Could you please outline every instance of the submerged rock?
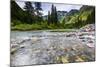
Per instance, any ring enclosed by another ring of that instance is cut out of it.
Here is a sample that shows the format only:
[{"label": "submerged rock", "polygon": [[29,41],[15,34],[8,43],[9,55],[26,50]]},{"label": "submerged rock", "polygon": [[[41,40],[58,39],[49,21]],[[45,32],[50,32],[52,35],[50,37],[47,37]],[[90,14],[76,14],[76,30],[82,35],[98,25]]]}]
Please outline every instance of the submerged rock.
[{"label": "submerged rock", "polygon": [[[69,32],[71,33],[65,32],[64,33],[58,32],[52,32],[45,33],[47,32],[43,33],[44,36],[44,34],[48,35],[52,34],[53,36],[53,34],[57,36],[60,35],[67,35],[64,37],[55,37],[51,36],[47,37],[49,36],[43,37],[41,32],[41,37],[29,37],[29,39],[21,40],[16,40],[16,37],[15,40],[11,41],[12,48],[11,49],[11,59],[14,59],[12,60],[11,61],[11,62],[13,66],[22,65],[30,65],[43,64],[60,63],[64,63],[77,62],[94,61],[95,59],[95,50],[94,52],[95,47],[95,43],[94,32],[93,34],[89,34],[92,32]],[[36,34],[38,33],[34,33],[32,34]],[[23,35],[22,33],[21,35]],[[14,57],[13,55],[14,53]]]}]

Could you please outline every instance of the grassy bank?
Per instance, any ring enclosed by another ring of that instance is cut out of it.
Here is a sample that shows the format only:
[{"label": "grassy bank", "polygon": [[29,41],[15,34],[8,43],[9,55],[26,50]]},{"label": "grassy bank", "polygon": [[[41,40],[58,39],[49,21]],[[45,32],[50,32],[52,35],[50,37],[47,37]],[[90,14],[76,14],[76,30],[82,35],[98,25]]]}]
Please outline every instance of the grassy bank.
[{"label": "grassy bank", "polygon": [[49,25],[45,25],[33,24],[18,24],[20,25],[12,26],[11,27],[11,31],[42,31],[46,30],[44,31],[57,32],[69,32],[76,31],[76,29],[72,29],[64,28],[60,26],[59,27],[57,26],[51,25],[47,26]]},{"label": "grassy bank", "polygon": [[42,24],[19,24],[12,26],[11,25],[11,30],[19,30],[23,31],[34,30],[40,30],[53,29],[58,29],[58,28],[62,29],[62,26],[60,24],[59,26],[52,24],[49,25],[45,23],[40,23]]}]

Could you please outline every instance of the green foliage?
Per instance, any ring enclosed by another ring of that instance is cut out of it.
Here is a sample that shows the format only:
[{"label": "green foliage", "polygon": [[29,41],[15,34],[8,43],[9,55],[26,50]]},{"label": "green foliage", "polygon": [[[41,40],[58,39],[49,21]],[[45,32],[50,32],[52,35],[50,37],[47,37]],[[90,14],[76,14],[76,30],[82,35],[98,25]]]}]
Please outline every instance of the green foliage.
[{"label": "green foliage", "polygon": [[37,13],[35,14],[36,22],[40,22],[43,21],[42,14],[40,11],[42,11],[41,4],[40,2],[35,2],[35,11],[33,11]]},{"label": "green foliage", "polygon": [[33,25],[27,24],[20,24],[15,26],[11,29],[15,30],[19,30],[23,31],[28,30],[41,30],[41,26],[37,24],[31,24]]},{"label": "green foliage", "polygon": [[[51,15],[49,15],[49,13],[48,13],[48,19],[51,19],[49,20],[52,24],[57,24],[58,21],[58,17],[57,17],[57,10],[56,10],[56,7],[52,4],[52,8],[51,8]],[[50,16],[50,17],[49,17]],[[48,22],[49,23],[49,22]]]},{"label": "green foliage", "polygon": [[54,24],[50,24],[49,26],[48,24],[48,29],[56,29],[58,27]]},{"label": "green foliage", "polygon": [[94,23],[93,24],[95,23],[95,7],[93,6],[84,6],[82,7],[81,8],[78,13],[75,13],[72,15],[73,14],[66,16],[65,17],[62,21],[64,23],[66,23],[62,25],[67,26],[67,28],[80,28],[85,25],[88,24]]},{"label": "green foliage", "polygon": [[18,20],[14,20],[11,22],[11,26],[13,26],[21,24],[21,23],[23,23]]},{"label": "green foliage", "polygon": [[51,10],[51,14],[49,10],[48,12],[48,18],[47,20],[43,20],[42,14],[41,11],[42,11],[41,4],[40,2],[35,2],[34,5],[35,5],[33,8],[32,2],[30,2],[26,1],[25,4],[24,9],[26,10],[22,10],[15,2],[16,1],[11,1],[11,29],[14,30],[24,30],[22,31],[29,30],[35,30],[50,29],[65,29],[80,28],[85,25],[88,24],[95,23],[95,7],[93,6],[82,6],[80,10],[74,10],[74,9],[70,11],[67,15],[61,18],[60,21],[58,21],[57,10],[55,6],[53,5],[52,4]]},{"label": "green foliage", "polygon": [[36,10],[42,10],[41,5],[41,3],[39,2],[35,2],[35,6]]},{"label": "green foliage", "polygon": [[50,24],[51,20],[50,11],[48,11],[48,20],[47,18],[48,22],[48,26]]},{"label": "green foliage", "polygon": [[35,13],[34,12],[34,7],[33,7],[31,2],[27,1],[26,3],[25,1],[25,6],[24,7],[25,11],[31,14]]}]

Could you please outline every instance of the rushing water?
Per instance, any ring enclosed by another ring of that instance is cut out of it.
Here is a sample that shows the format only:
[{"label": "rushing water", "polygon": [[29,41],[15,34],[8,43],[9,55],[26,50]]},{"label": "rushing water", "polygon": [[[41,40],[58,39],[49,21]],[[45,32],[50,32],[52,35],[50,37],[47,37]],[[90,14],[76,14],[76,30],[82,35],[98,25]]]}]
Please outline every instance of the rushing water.
[{"label": "rushing water", "polygon": [[[76,36],[76,31],[73,35],[73,32],[67,33],[69,32],[54,32],[38,31],[27,31],[23,32],[19,31],[12,31],[11,34],[11,64],[12,66],[23,65],[31,65],[44,64],[59,63],[57,59],[56,61],[56,57],[63,56],[74,56],[79,54],[83,54],[83,52],[86,52],[93,55],[89,56],[91,55],[89,55],[88,61],[93,61],[94,59],[94,49],[91,49],[86,46],[79,40],[77,34]],[[82,50],[84,51],[79,51]],[[74,60],[73,62],[75,62]],[[70,34],[72,35],[69,35]],[[76,51],[73,51],[74,50]]]}]

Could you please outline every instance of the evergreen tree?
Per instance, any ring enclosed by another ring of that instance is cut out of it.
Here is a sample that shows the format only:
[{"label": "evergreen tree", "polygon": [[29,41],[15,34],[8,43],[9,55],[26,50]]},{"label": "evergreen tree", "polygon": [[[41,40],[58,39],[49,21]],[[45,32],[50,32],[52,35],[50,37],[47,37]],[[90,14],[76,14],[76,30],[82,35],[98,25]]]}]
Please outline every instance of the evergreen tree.
[{"label": "evergreen tree", "polygon": [[56,25],[58,21],[57,13],[56,6],[54,12],[55,10],[55,15],[54,18],[55,16],[54,21]]},{"label": "evergreen tree", "polygon": [[35,2],[35,9],[38,10],[42,10],[41,5],[41,3],[39,2]]},{"label": "evergreen tree", "polygon": [[50,12],[49,10],[48,12],[48,25],[49,25],[51,21]]},{"label": "evergreen tree", "polygon": [[57,24],[58,20],[56,7],[53,5],[52,4],[51,13],[51,21],[53,24]]},{"label": "evergreen tree", "polygon": [[25,11],[31,14],[33,14],[34,10],[34,7],[33,7],[31,2],[27,1],[26,3],[25,1],[25,6],[24,7]]},{"label": "evergreen tree", "polygon": [[32,24],[34,20],[35,23],[36,22],[35,13],[34,7],[33,7],[31,2],[27,1],[26,3],[25,1],[25,5],[24,8],[27,14],[26,16],[25,14],[25,18],[27,21],[26,22],[30,24]]},{"label": "evergreen tree", "polygon": [[54,9],[55,11],[54,6],[52,3],[51,12],[51,21],[53,25],[54,21],[54,11],[55,13]]},{"label": "evergreen tree", "polygon": [[36,2],[34,3],[35,5],[35,9],[37,21],[42,21],[42,15],[41,10],[42,12],[41,3],[40,2]]},{"label": "evergreen tree", "polygon": [[95,23],[95,8],[93,6],[92,8],[91,12],[92,10],[91,14],[88,15],[87,20],[87,24]]},{"label": "evergreen tree", "polygon": [[[29,23],[30,24],[32,23],[33,20],[33,16],[29,13],[27,11],[23,11],[18,5],[15,1],[11,1],[11,21],[15,25],[18,24],[18,22],[20,22],[20,23]],[[19,21],[17,22],[17,21]]]}]

